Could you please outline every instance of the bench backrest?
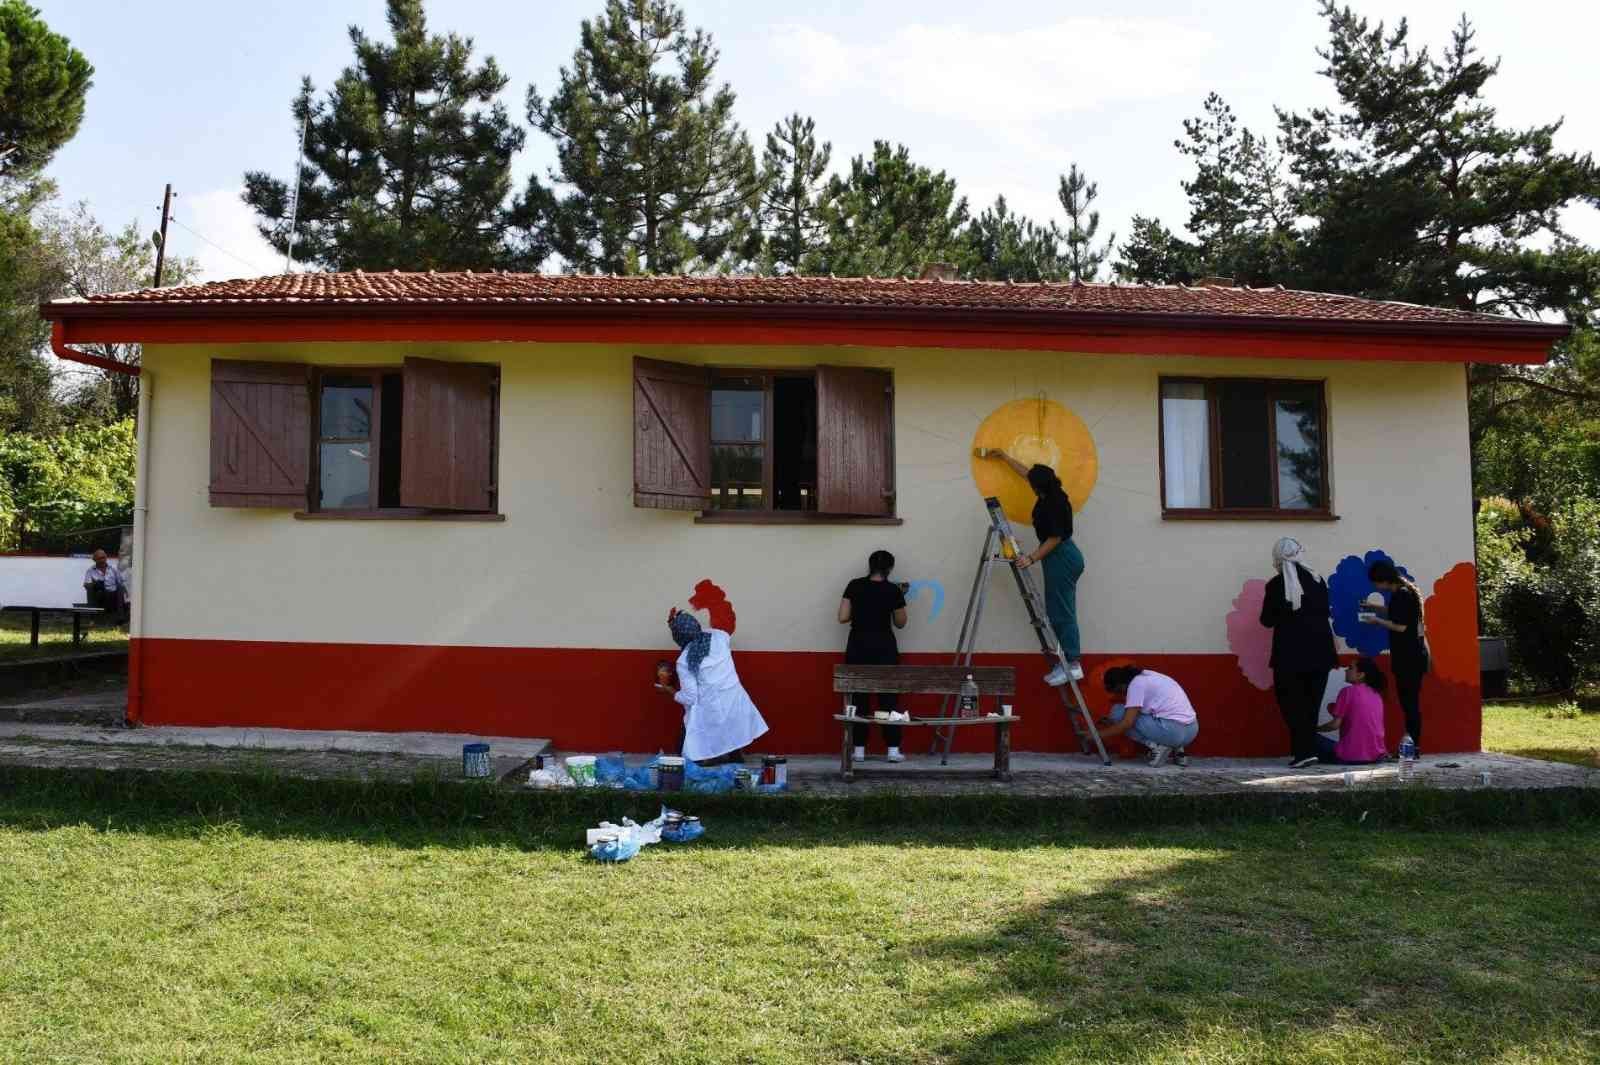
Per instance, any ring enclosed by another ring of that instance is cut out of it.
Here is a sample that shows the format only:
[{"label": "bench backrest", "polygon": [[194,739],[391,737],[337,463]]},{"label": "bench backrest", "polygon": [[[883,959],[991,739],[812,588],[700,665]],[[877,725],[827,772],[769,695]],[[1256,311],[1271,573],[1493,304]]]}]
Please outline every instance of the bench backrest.
[{"label": "bench backrest", "polygon": [[959,694],[964,680],[970,673],[982,695],[1012,695],[1015,691],[1015,670],[1011,667],[975,667],[896,665],[835,665],[833,673],[833,690],[837,693],[850,693]]}]

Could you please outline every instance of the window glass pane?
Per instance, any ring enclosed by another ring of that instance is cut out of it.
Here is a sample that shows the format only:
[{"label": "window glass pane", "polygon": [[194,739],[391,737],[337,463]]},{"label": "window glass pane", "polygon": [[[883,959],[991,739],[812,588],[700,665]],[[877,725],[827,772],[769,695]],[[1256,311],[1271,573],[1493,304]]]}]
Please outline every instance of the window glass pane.
[{"label": "window glass pane", "polygon": [[1277,468],[1279,507],[1286,509],[1323,509],[1326,505],[1322,479],[1323,431],[1321,421],[1320,387],[1275,388],[1274,412],[1277,444]]},{"label": "window glass pane", "polygon": [[716,444],[711,447],[711,465],[712,507],[720,509],[763,509],[765,505],[763,486],[763,450],[762,446]]},{"label": "window glass pane", "polygon": [[371,445],[366,443],[325,443],[319,444],[320,492],[320,506],[327,508],[367,508],[371,506],[370,493],[370,473]]},{"label": "window glass pane", "polygon": [[816,510],[817,448],[817,398],[815,380],[810,377],[777,377],[773,383],[773,509],[799,511]]},{"label": "window glass pane", "polygon": [[321,392],[321,420],[320,437],[325,438],[365,439],[371,436],[372,389],[371,384],[338,382],[331,380],[325,380]]},{"label": "window glass pane", "polygon": [[712,419],[711,440],[732,442],[745,441],[759,443],[764,441],[763,421],[764,405],[764,391],[744,389],[713,389],[712,394]]},{"label": "window glass pane", "polygon": [[1222,487],[1222,506],[1226,508],[1268,508],[1272,506],[1273,468],[1267,387],[1264,382],[1223,380],[1216,383],[1219,410]]},{"label": "window glass pane", "polygon": [[1165,504],[1168,508],[1211,508],[1210,421],[1205,385],[1198,382],[1165,382],[1162,387],[1162,421]]}]

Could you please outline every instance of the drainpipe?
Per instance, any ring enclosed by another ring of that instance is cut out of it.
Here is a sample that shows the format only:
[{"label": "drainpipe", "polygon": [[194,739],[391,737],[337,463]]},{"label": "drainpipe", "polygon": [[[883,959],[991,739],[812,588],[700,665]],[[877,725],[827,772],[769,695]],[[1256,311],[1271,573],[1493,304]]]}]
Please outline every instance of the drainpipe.
[{"label": "drainpipe", "polygon": [[142,718],[142,656],[144,568],[148,493],[150,402],[153,380],[138,367],[67,347],[64,323],[58,320],[52,323],[51,350],[61,359],[95,367],[107,371],[141,378],[137,407],[137,447],[134,510],[134,543],[132,564],[128,692],[125,719],[128,725],[138,725]]}]

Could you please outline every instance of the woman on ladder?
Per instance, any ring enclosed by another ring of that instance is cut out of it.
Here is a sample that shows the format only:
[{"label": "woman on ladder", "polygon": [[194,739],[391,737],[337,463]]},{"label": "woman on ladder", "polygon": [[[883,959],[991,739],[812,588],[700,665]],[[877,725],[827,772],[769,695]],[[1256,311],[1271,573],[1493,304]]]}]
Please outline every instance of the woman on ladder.
[{"label": "woman on ladder", "polygon": [[1046,685],[1057,686],[1082,678],[1080,635],[1076,614],[1076,586],[1085,568],[1084,557],[1073,541],[1073,514],[1071,502],[1055,472],[1047,465],[1026,466],[1001,449],[979,449],[977,457],[1001,459],[1028,482],[1037,497],[1031,519],[1040,546],[1016,559],[1018,569],[1026,569],[1035,564],[1043,563],[1045,604],[1049,620],[1066,662],[1065,670],[1059,664],[1044,677]]}]

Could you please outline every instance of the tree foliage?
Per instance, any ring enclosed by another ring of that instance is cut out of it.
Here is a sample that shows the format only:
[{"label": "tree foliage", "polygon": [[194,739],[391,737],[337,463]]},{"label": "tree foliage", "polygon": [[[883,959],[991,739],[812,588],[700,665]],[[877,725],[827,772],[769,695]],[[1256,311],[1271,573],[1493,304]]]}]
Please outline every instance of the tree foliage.
[{"label": "tree foliage", "polygon": [[1072,162],[1067,173],[1059,177],[1058,198],[1067,218],[1067,227],[1064,233],[1066,274],[1074,281],[1095,281],[1111,252],[1116,235],[1112,233],[1101,247],[1095,245],[1100,224],[1100,213],[1091,206],[1098,197],[1098,187]]},{"label": "tree foliage", "polygon": [[827,221],[824,213],[828,192],[828,169],[831,159],[831,143],[817,144],[813,119],[795,113],[782,120],[767,134],[762,163],[761,221],[765,242],[762,260],[763,272],[800,273],[818,260],[827,243]]},{"label": "tree foliage", "polygon": [[962,263],[966,246],[962,230],[968,219],[967,199],[958,195],[955,179],[912,161],[908,147],[877,140],[871,157],[854,156],[848,175],[830,178],[828,200],[824,213],[830,231],[821,264],[823,271],[843,276],[904,276],[917,273],[930,261]]},{"label": "tree foliage", "polygon": [[970,277],[977,280],[1016,281],[1034,282],[1057,280],[1069,269],[1062,251],[1063,235],[1054,224],[1041,225],[1011,211],[1004,196],[999,196],[994,205],[974,218],[965,233],[966,252],[963,256]]},{"label": "tree foliage", "polygon": [[[387,19],[393,44],[375,40],[354,25],[348,31],[356,58],[320,101],[308,76],[291,107],[297,129],[305,122],[305,165],[300,178],[294,258],[330,269],[483,269],[538,266],[548,252],[535,230],[529,228],[526,204],[509,204],[511,159],[525,138],[495,97],[508,82],[491,57],[474,67],[472,39],[429,33],[422,0],[388,0]],[[281,252],[289,250],[292,185],[258,170],[246,174],[244,200],[260,215],[260,233]]]},{"label": "tree foliage", "polygon": [[14,433],[0,437],[0,548],[13,549],[29,536],[57,537],[76,530],[131,522],[136,450],[133,420],[123,419],[112,423],[70,426],[53,433]]},{"label": "tree foliage", "polygon": [[682,9],[667,0],[609,0],[599,17],[583,20],[571,67],[561,69],[555,92],[547,99],[532,85],[527,94],[528,120],[556,140],[558,163],[549,177],[568,191],[559,197],[534,180],[526,197],[552,219],[555,249],[574,268],[615,272],[671,273],[753,260],[759,251],[758,213],[763,185],[748,138],[733,117],[735,94],[728,85],[713,83],[719,54],[708,32],[688,29]]},{"label": "tree foliage", "polygon": [[58,149],[76,134],[84,113],[85,98],[95,69],[66,38],[51,31],[39,15],[39,11],[20,0],[0,0],[0,180],[24,180],[42,170]]}]

